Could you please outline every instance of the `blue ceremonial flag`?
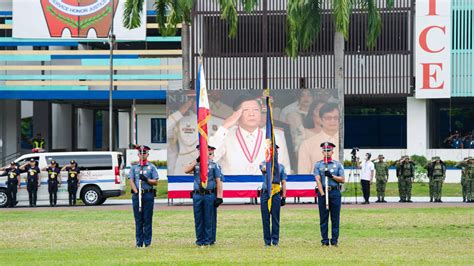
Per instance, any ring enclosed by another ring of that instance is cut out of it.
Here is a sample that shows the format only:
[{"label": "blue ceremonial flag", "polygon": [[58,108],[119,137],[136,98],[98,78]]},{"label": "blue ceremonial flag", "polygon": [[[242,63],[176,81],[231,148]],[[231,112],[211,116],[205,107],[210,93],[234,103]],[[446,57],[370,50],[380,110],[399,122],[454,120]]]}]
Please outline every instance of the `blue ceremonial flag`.
[{"label": "blue ceremonial flag", "polygon": [[272,196],[280,192],[280,186],[279,182],[276,184],[273,183],[274,180],[280,180],[279,175],[280,175],[278,159],[278,151],[276,147],[274,131],[272,109],[269,90],[268,89],[265,91],[266,101],[267,114],[266,123],[266,148],[265,152],[266,170],[266,178],[267,190],[269,195],[268,206],[269,211],[271,210],[272,200]]}]

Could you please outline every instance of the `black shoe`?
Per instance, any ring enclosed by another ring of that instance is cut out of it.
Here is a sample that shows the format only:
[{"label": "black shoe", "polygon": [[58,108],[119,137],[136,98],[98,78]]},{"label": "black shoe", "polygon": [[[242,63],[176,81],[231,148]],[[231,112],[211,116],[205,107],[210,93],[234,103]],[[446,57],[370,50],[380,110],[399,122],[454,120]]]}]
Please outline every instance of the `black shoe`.
[{"label": "black shoe", "polygon": [[412,203],[414,202],[410,200],[408,200],[405,202]]},{"label": "black shoe", "polygon": [[279,246],[279,243],[272,243],[273,246]]},{"label": "black shoe", "polygon": [[386,202],[383,198],[381,202],[383,203],[387,203],[387,200]]},{"label": "black shoe", "polygon": [[331,243],[331,246],[336,247],[338,247],[338,243]]},{"label": "black shoe", "polygon": [[383,202],[379,199],[374,202],[378,203]]},{"label": "black shoe", "polygon": [[405,200],[401,199],[400,198],[399,202],[405,202]]},{"label": "black shoe", "polygon": [[321,246],[324,247],[328,247],[329,245],[329,243],[322,243]]}]

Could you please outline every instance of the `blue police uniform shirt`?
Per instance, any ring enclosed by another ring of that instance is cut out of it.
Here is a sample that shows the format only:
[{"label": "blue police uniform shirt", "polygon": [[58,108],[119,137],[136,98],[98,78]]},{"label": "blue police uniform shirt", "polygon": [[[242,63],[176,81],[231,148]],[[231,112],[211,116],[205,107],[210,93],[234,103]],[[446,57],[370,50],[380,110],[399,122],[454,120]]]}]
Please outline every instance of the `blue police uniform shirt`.
[{"label": "blue police uniform shirt", "polygon": [[[274,183],[281,183],[281,181],[286,180],[287,180],[287,176],[286,171],[284,165],[280,164],[279,163],[280,180],[276,179],[273,180]],[[265,181],[267,175],[262,173],[263,181],[262,186],[262,190],[267,190],[267,185]],[[265,161],[261,164],[260,163],[260,168],[261,170],[263,166],[266,166],[266,162]]]},{"label": "blue police uniform shirt", "polygon": [[[143,166],[143,174],[146,178],[150,179],[154,179],[158,180],[159,178],[158,172],[156,168],[152,163],[148,162]],[[138,189],[138,187],[140,179],[140,176],[141,166],[138,164],[131,167],[129,175],[129,178],[133,178],[135,184]],[[154,187],[146,182],[142,182],[142,189],[151,189]]]},{"label": "blue police uniform shirt", "polygon": [[457,149],[461,148],[461,146],[462,142],[460,138],[454,138],[451,143],[451,147]]},{"label": "blue police uniform shirt", "polygon": [[[222,172],[221,168],[218,164],[213,161],[209,160],[208,165],[208,178],[207,187],[203,189],[212,190],[216,188],[216,179],[218,178],[222,181],[224,181]],[[199,190],[200,185],[201,181],[200,172],[200,165],[199,163],[194,166],[194,190]]]},{"label": "blue police uniform shirt", "polygon": [[[333,176],[344,176],[344,169],[341,163],[337,161],[333,160],[327,164],[327,170],[330,171]],[[326,170],[326,166],[323,160],[321,160],[314,165],[314,170],[313,172],[315,176],[320,175],[321,179],[322,186],[325,186],[325,178],[324,173]],[[340,184],[331,178],[328,178],[329,187],[330,186],[337,186]]]}]

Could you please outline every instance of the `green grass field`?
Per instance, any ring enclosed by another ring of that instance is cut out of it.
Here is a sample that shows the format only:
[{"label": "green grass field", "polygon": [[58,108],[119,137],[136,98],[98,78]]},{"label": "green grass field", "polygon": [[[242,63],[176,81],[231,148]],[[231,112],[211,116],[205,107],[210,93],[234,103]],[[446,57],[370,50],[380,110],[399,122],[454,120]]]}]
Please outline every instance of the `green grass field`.
[{"label": "green grass field", "polygon": [[[446,183],[448,184],[443,184],[443,196],[454,196],[461,197],[461,188],[460,184]],[[428,191],[429,191],[428,184],[424,183],[413,183],[412,194],[413,197],[420,196],[426,197],[429,196]],[[167,199],[167,180],[160,180],[158,186],[158,198],[163,199]],[[386,196],[398,196],[398,183],[388,183],[386,190]],[[114,199],[127,199],[131,198],[129,183],[127,182],[126,194]],[[354,192],[352,184],[347,184],[347,191],[342,194],[347,196],[354,195]],[[375,183],[371,186],[371,195],[376,197],[376,188]],[[357,186],[358,190],[357,191],[358,195],[362,196],[362,191],[359,184]]]},{"label": "green grass field", "polygon": [[474,260],[474,208],[470,208],[382,209],[343,209],[340,242],[339,248],[320,247],[319,224],[316,209],[283,208],[280,247],[265,248],[263,244],[259,209],[235,210],[219,210],[218,242],[214,247],[198,248],[193,244],[194,238],[193,215],[190,209],[169,209],[155,211],[153,244],[150,249],[134,249],[134,224],[131,210],[107,210],[78,208],[69,210],[17,210],[0,212],[0,226],[3,230],[0,246],[0,264],[46,265],[57,264],[87,264],[99,265],[122,264],[245,264],[253,265],[266,264],[338,264],[342,265],[357,264],[396,264],[400,265],[425,264],[472,264]]}]

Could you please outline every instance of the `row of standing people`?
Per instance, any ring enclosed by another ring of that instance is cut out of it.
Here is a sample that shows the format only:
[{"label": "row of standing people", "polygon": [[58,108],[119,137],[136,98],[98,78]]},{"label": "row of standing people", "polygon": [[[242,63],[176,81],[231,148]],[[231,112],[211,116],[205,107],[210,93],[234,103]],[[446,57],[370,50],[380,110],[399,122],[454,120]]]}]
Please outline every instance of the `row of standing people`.
[{"label": "row of standing people", "polygon": [[[375,175],[376,182],[377,202],[385,202],[385,191],[389,176],[389,165],[384,160],[384,156],[380,154],[375,162],[370,161],[371,154],[367,153],[365,157],[365,161],[362,165],[361,183],[364,199],[364,204],[368,204],[370,195],[370,185]],[[446,178],[446,165],[439,156],[434,156],[424,167],[427,171],[427,176],[429,180],[429,192],[430,202],[442,202],[442,190],[443,184]],[[403,156],[395,164],[400,199],[399,202],[411,202],[412,186],[414,180],[416,167],[414,162],[407,156]],[[462,169],[461,181],[463,202],[474,202],[474,159],[471,157],[467,157],[462,161],[454,166]]]},{"label": "row of standing people", "polygon": [[9,203],[9,207],[15,207],[17,203],[17,194],[21,187],[21,173],[26,172],[27,174],[25,182],[28,193],[30,207],[35,207],[37,203],[37,195],[38,189],[41,185],[41,171],[46,171],[48,174],[48,181],[47,179],[50,205],[55,207],[57,203],[57,192],[62,183],[61,176],[62,171],[67,171],[67,179],[69,199],[69,205],[76,205],[77,193],[80,183],[80,170],[75,160],[70,161],[70,164],[60,168],[58,164],[54,159],[47,168],[40,169],[36,160],[32,158],[32,159],[21,166],[12,161],[8,167],[0,168],[0,171],[3,171],[2,175],[6,175],[7,179],[6,183],[7,187],[7,194]]}]

